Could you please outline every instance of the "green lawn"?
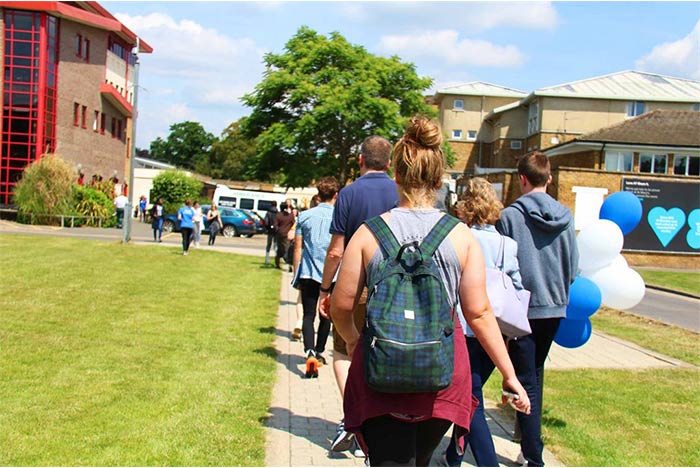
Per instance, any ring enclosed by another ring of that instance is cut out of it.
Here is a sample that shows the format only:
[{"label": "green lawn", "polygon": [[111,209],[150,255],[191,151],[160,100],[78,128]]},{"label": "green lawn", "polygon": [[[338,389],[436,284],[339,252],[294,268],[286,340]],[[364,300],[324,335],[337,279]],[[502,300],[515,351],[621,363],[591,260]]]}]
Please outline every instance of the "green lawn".
[{"label": "green lawn", "polygon": [[700,272],[688,272],[636,269],[636,270],[642,277],[646,284],[659,286],[687,292],[700,297]]},{"label": "green lawn", "polygon": [[58,238],[0,235],[0,285],[0,306],[0,466],[17,465],[177,466],[232,465],[259,466],[264,464],[264,424],[275,374],[274,328],[279,299],[279,272],[260,268],[260,259],[200,250],[191,251],[188,257],[180,256],[179,249],[156,246],[125,246],[103,242]]},{"label": "green lawn", "polygon": [[[700,455],[700,438],[692,435],[700,418],[700,368],[676,368],[676,369],[622,370],[583,369],[562,371],[548,370],[545,375],[545,387],[543,423],[543,436],[546,446],[567,466],[697,466]],[[604,308],[592,317],[593,328],[693,364],[700,364],[700,338],[697,334],[675,327]],[[500,374],[496,371],[487,384],[486,395],[500,402]]]}]

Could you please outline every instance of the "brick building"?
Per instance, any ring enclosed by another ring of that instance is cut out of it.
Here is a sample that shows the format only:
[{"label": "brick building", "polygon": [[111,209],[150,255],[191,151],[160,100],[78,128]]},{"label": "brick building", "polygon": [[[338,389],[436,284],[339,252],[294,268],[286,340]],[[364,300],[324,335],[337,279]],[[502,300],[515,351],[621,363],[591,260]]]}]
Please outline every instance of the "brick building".
[{"label": "brick building", "polygon": [[13,189],[25,166],[47,153],[54,153],[74,166],[88,177],[95,174],[108,178],[115,176],[123,180],[129,172],[134,96],[135,55],[131,52],[137,44],[139,53],[150,53],[153,49],[96,2],[5,2],[0,2],[0,27],[4,39],[0,44],[3,71],[0,80],[3,89],[1,125],[0,182],[0,205],[10,204]]}]

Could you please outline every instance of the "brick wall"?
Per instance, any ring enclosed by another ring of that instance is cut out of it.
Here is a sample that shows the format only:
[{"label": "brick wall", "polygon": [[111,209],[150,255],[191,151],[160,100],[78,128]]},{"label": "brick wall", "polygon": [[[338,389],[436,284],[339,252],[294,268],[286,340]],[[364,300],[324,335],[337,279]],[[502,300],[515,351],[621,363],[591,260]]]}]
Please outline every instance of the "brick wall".
[{"label": "brick wall", "polygon": [[[92,174],[99,174],[106,178],[110,178],[116,169],[120,181],[125,181],[127,145],[127,119],[100,95],[100,85],[105,80],[105,65],[108,33],[88,26],[60,19],[60,41],[57,116],[57,154],[72,165],[82,164],[83,171],[88,181]],[[88,63],[75,55],[74,39],[77,33],[90,40],[90,58]],[[86,128],[74,125],[74,102],[87,107],[87,117]],[[93,132],[93,123],[95,110],[106,114],[106,126],[104,134],[99,132]],[[112,117],[122,120],[122,139],[112,138]]]}]

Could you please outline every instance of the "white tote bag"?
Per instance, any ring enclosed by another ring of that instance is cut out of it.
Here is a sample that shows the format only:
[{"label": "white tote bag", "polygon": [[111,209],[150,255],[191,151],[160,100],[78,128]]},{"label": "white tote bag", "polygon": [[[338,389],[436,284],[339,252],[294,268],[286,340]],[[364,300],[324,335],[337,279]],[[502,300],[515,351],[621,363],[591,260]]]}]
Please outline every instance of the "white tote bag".
[{"label": "white tote bag", "polygon": [[502,333],[508,338],[524,336],[530,334],[531,330],[527,316],[529,307],[530,291],[524,290],[516,290],[510,277],[503,271],[504,265],[504,256],[505,240],[501,234],[501,240],[496,268],[486,268],[486,284],[488,297]]}]

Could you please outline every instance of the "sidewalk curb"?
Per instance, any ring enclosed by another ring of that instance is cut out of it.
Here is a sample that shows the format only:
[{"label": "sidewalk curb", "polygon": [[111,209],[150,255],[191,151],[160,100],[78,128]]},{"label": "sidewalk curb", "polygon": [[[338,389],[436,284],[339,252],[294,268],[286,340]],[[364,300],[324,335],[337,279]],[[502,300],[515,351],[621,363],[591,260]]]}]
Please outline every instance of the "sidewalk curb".
[{"label": "sidewalk curb", "polygon": [[677,290],[661,286],[651,284],[647,284],[644,286],[648,289],[656,290],[672,294],[700,300],[700,295],[698,295],[679,290]]}]

